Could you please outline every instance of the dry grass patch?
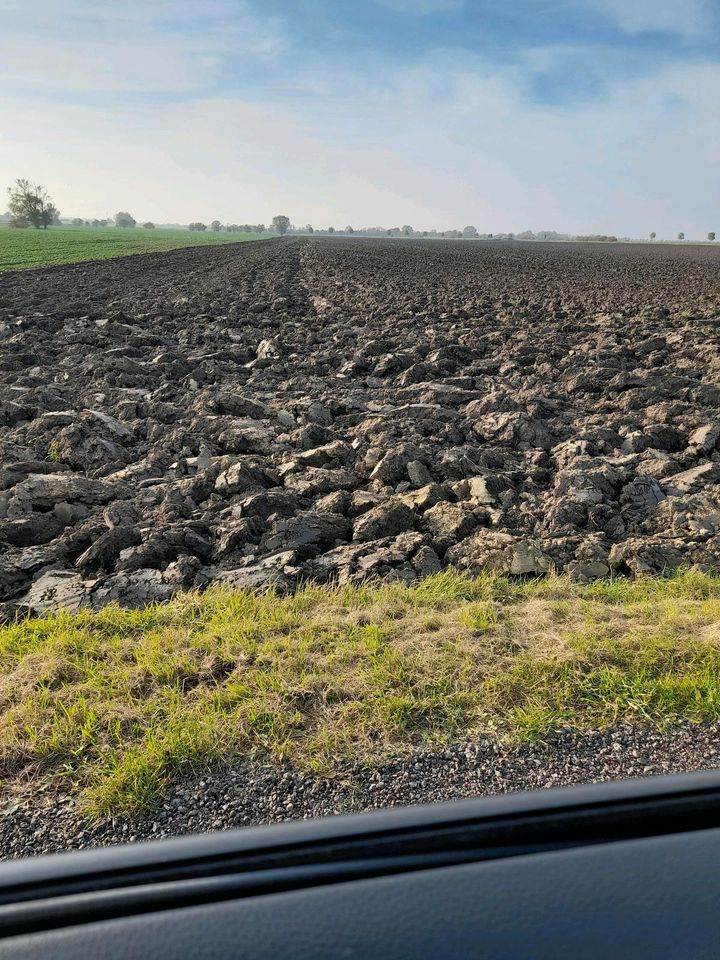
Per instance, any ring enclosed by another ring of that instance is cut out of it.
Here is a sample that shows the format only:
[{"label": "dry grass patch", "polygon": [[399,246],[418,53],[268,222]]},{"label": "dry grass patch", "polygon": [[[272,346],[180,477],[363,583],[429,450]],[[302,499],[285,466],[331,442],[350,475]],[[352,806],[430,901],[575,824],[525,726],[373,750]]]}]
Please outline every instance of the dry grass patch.
[{"label": "dry grass patch", "polygon": [[485,730],[511,737],[535,737],[564,726],[602,726],[624,718],[662,725],[679,719],[717,719],[720,714],[720,578],[691,571],[666,580],[613,581],[581,587],[559,577],[522,583],[491,574],[472,580],[447,571],[410,588],[386,585],[331,589],[309,585],[289,597],[212,590],[137,612],[108,608],[99,613],[62,614],[0,627],[0,765],[4,778],[64,776],[81,792],[86,808],[97,814],[129,812],[150,803],[179,770],[243,756],[283,759],[326,770],[345,758],[373,759],[423,743],[435,743]]}]

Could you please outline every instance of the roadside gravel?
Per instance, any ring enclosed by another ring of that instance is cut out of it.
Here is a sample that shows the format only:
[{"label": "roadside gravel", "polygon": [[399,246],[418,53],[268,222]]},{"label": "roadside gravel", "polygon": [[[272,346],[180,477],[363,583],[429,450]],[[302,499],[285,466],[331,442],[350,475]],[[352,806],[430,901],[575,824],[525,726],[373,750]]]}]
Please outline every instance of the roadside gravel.
[{"label": "roadside gravel", "polygon": [[77,815],[73,798],[49,790],[16,795],[0,807],[0,858],[4,859],[186,834],[410,804],[446,801],[477,796],[633,777],[685,772],[720,767],[720,725],[680,725],[662,732],[624,725],[601,732],[559,734],[541,744],[512,748],[490,739],[469,742],[444,750],[411,753],[372,769],[350,764],[332,779],[295,771],[290,767],[251,763],[188,777],[172,786],[161,805],[142,817],[91,823]]}]

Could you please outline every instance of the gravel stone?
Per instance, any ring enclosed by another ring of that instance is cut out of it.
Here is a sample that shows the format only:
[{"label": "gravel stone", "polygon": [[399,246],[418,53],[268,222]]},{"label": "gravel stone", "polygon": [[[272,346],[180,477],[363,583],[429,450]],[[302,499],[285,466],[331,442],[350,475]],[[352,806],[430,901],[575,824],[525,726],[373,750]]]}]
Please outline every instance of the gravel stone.
[{"label": "gravel stone", "polygon": [[540,744],[511,748],[492,738],[459,743],[443,750],[410,752],[373,769],[358,763],[345,763],[331,779],[284,766],[248,762],[180,779],[172,785],[163,800],[143,816],[129,820],[117,818],[93,824],[78,814],[75,801],[66,794],[36,789],[6,797],[0,809],[0,858],[4,859],[238,827],[420,803],[430,803],[532,789],[702,770],[720,766],[720,725],[683,725],[662,731],[622,725],[604,731],[559,733]]}]

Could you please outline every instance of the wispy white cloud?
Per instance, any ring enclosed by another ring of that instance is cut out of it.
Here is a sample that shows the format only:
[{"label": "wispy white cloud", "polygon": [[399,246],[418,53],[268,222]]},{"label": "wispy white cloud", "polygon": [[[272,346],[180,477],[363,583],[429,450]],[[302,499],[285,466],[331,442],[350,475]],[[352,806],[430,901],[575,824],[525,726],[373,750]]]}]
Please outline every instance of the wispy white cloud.
[{"label": "wispy white cloud", "polygon": [[133,46],[132,53],[110,42],[98,41],[89,46],[83,41],[66,41],[60,44],[36,39],[32,46],[38,59],[29,72],[25,46],[12,46],[4,51],[0,75],[6,93],[13,88],[30,93],[51,91],[55,94],[157,93],[198,91],[212,82],[218,62],[217,54],[198,51],[182,40],[164,44],[140,41]]},{"label": "wispy white cloud", "polygon": [[428,14],[458,12],[464,7],[464,0],[377,0],[380,4],[397,12],[424,16]]},{"label": "wispy white cloud", "polygon": [[625,32],[634,35],[650,31],[666,32],[691,38],[701,36],[714,26],[713,0],[589,0],[590,4],[612,19]]},{"label": "wispy white cloud", "polygon": [[4,90],[51,91],[55,94],[119,92],[193,92],[212,85],[223,58],[254,57],[262,60],[278,56],[286,47],[286,38],[279,18],[258,16],[247,4],[233,0],[204,0],[202,5],[186,0],[126,0],[122,3],[93,2],[89,0],[35,0],[32,4],[3,0],[3,52],[0,62],[0,80]]}]

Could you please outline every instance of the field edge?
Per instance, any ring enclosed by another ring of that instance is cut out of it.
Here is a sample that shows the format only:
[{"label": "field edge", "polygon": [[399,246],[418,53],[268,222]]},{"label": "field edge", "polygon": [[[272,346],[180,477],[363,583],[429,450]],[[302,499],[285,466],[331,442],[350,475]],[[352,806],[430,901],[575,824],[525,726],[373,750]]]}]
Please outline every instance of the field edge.
[{"label": "field edge", "polygon": [[679,723],[709,724],[720,720],[720,575],[688,569],[665,579],[609,580],[583,586],[560,576],[521,581],[490,573],[472,579],[450,570],[409,586],[382,584],[329,588],[307,584],[292,596],[211,589],[140,610],[65,611],[0,627],[0,762],[7,792],[16,783],[64,783],[89,817],[135,814],[156,804],[172,781],[188,772],[249,760],[293,765],[301,770],[331,775],[349,761],[373,767],[410,750],[438,750],[479,737],[493,737],[508,745],[538,742],[563,730],[591,731],[629,723],[660,730]]}]

